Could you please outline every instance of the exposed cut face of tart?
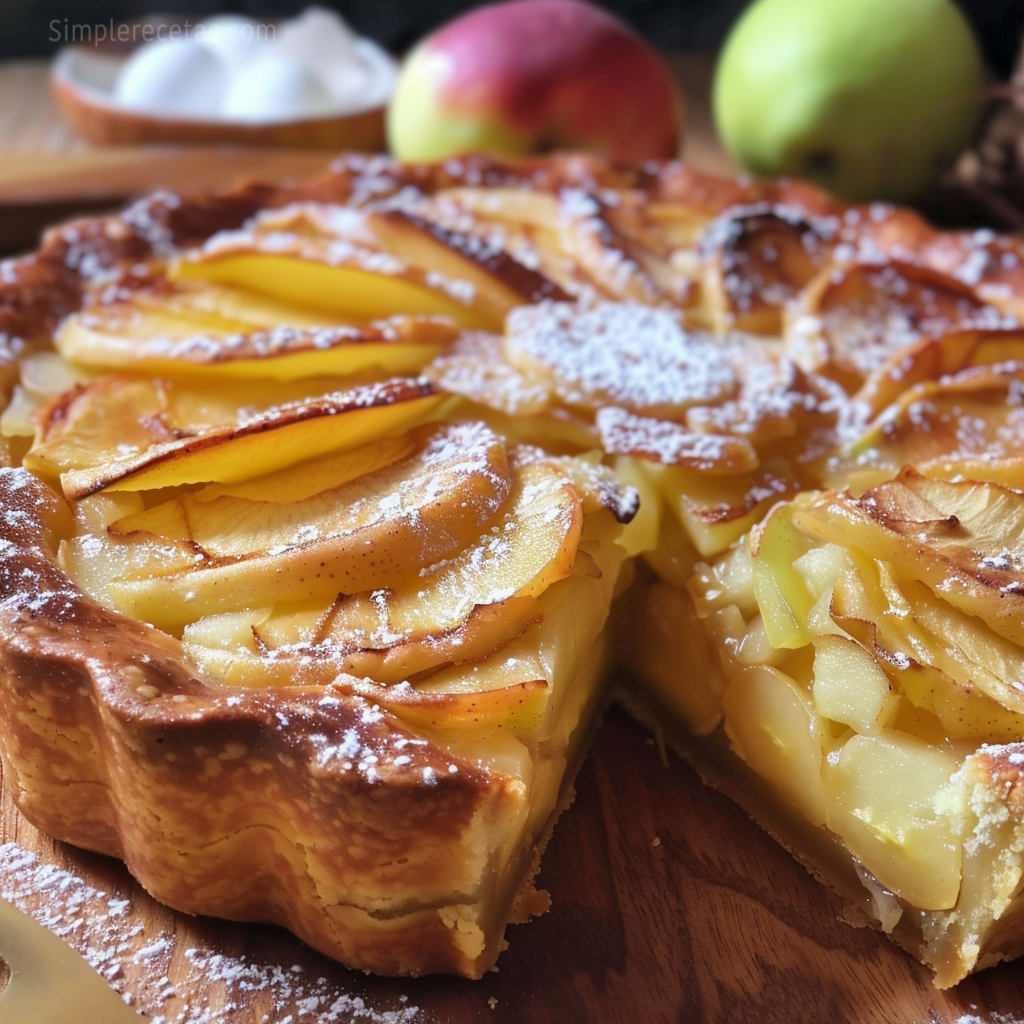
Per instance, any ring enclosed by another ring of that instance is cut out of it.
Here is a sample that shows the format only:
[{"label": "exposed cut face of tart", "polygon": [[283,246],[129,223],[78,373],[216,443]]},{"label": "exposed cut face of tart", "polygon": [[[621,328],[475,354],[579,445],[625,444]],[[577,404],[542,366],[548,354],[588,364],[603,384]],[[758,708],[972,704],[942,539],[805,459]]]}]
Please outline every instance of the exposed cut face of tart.
[{"label": "exposed cut face of tart", "polygon": [[38,254],[8,265],[0,310],[9,398],[0,423],[7,467],[0,471],[0,756],[23,813],[52,836],[120,857],[158,899],[187,912],[280,923],[352,967],[389,974],[484,973],[503,947],[506,925],[547,907],[532,878],[613,680],[620,695],[880,927],[934,968],[940,985],[1022,950],[1019,765],[1024,757],[1021,494],[1024,269],[1010,240],[935,232],[904,210],[846,208],[801,185],[715,182],[674,164],[634,169],[568,155],[512,164],[477,159],[420,168],[349,158],[320,180],[287,189],[253,186],[206,200],[156,196],[119,216],[55,230]]}]

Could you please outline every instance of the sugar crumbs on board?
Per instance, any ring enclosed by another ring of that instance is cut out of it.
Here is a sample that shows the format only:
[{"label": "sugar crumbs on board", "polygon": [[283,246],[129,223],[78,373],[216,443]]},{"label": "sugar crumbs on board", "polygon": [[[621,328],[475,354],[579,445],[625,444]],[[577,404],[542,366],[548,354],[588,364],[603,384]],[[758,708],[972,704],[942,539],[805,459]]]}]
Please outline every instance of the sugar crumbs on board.
[{"label": "sugar crumbs on board", "polygon": [[426,1016],[403,996],[396,997],[397,1008],[384,1010],[368,1006],[363,998],[343,991],[338,984],[299,965],[283,966],[254,957],[230,956],[187,946],[174,935],[130,921],[131,901],[94,887],[73,873],[49,864],[15,842],[0,844],[0,896],[68,942],[131,1006],[148,1016],[149,1024],[230,1024],[242,1021],[264,1024],[426,1024]]}]

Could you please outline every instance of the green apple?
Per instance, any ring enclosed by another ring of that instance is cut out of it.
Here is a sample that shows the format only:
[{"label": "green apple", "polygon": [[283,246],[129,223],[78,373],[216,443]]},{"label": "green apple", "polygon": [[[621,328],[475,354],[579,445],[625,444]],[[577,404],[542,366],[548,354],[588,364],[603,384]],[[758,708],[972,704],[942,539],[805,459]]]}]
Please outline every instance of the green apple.
[{"label": "green apple", "polygon": [[909,201],[928,188],[968,144],[980,118],[984,67],[972,29],[951,0],[755,0],[730,31],[716,70],[713,91],[713,115],[723,145],[743,169],[762,176],[789,175],[814,180],[838,196],[853,201]]},{"label": "green apple", "polygon": [[388,112],[388,137],[391,151],[405,161],[434,160],[471,152],[523,154],[554,148],[584,149],[631,161],[678,156],[683,114],[681,91],[659,55],[615,17],[584,0],[509,0],[476,8],[438,29],[415,47],[404,61]]}]

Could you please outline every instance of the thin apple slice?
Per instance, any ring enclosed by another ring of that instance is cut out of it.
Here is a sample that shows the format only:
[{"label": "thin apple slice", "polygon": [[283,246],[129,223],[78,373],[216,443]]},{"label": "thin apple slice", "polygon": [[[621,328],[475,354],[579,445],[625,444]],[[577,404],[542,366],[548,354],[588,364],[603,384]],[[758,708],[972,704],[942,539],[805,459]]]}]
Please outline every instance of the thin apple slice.
[{"label": "thin apple slice", "polygon": [[898,478],[866,491],[859,499],[840,494],[801,507],[796,513],[798,527],[809,535],[855,546],[889,562],[897,578],[921,581],[952,607],[980,618],[998,634],[1018,645],[1024,645],[1024,590],[1021,573],[1024,562],[1024,496],[1018,491],[992,483],[932,479],[905,469]]},{"label": "thin apple slice", "polygon": [[863,262],[840,266],[826,266],[799,294],[798,300],[786,309],[784,336],[788,354],[807,370],[829,373],[853,390],[903,348],[921,340],[970,329],[1005,327],[1005,317],[978,297],[969,286],[958,279],[922,265],[887,259],[884,263]]},{"label": "thin apple slice", "polygon": [[512,488],[507,507],[483,535],[454,556],[419,573],[414,589],[386,595],[380,603],[385,613],[383,628],[391,634],[419,636],[449,630],[462,623],[474,607],[500,603],[514,596],[534,598],[571,573],[579,545],[583,519],[583,500],[571,478],[553,459],[513,465]]},{"label": "thin apple slice", "polygon": [[190,541],[204,560],[187,571],[163,575],[149,573],[110,584],[111,594],[121,610],[172,632],[205,615],[287,600],[325,598],[402,585],[418,577],[422,568],[455,555],[475,539],[508,497],[511,483],[503,442],[481,423],[424,428],[414,455],[335,488],[292,503],[266,502],[223,495],[201,503],[188,493],[112,524],[113,532],[136,535],[143,544],[147,535]]},{"label": "thin apple slice", "polygon": [[[447,662],[459,664],[482,656],[519,634],[540,615],[536,600],[555,583],[569,576],[580,561],[579,546],[583,521],[583,502],[578,489],[560,463],[545,460],[513,466],[513,487],[504,511],[479,538],[439,564],[421,570],[410,586],[341,598],[319,624],[311,642],[337,653],[342,670],[387,682],[400,681]],[[274,639],[262,628],[257,635],[271,648]]]},{"label": "thin apple slice", "polygon": [[134,492],[95,494],[71,505],[76,527],[69,537],[61,542],[58,551],[58,563],[80,587],[105,607],[113,608],[108,586],[112,580],[156,567],[158,572],[166,573],[187,569],[196,563],[198,555],[190,544],[177,540],[155,541],[143,549],[129,540],[111,533],[108,526],[116,520],[143,510],[142,497]]},{"label": "thin apple slice", "polygon": [[408,684],[385,686],[367,679],[353,678],[339,680],[329,687],[332,692],[358,695],[397,717],[400,721],[415,728],[440,729],[446,732],[470,730],[477,733],[496,728],[519,734],[534,732],[542,720],[548,704],[550,687],[546,679],[532,679],[478,692],[423,692]]},{"label": "thin apple slice", "polygon": [[671,263],[672,251],[661,237],[649,229],[642,210],[629,202],[628,196],[619,196],[615,206],[605,202],[597,195],[566,189],[559,195],[558,242],[575,261],[592,286],[607,298],[650,304],[670,303],[683,308],[690,305],[693,299],[690,282],[675,271]]},{"label": "thin apple slice", "polygon": [[911,387],[887,409],[846,449],[850,462],[839,469],[865,488],[896,475],[904,465],[913,466],[924,475],[987,481],[1019,488],[1024,480],[1024,414],[1019,397],[1024,386],[1024,362],[1009,362],[991,366],[983,365]]},{"label": "thin apple slice", "polygon": [[798,809],[812,824],[819,825],[826,821],[825,796],[821,775],[824,760],[822,726],[809,694],[787,674],[772,666],[750,666],[739,669],[729,680],[723,698],[726,732],[736,753],[755,771],[768,781],[784,800]]},{"label": "thin apple slice", "polygon": [[62,481],[67,496],[76,498],[105,489],[144,490],[204,482],[233,483],[280,470],[296,462],[399,433],[437,412],[446,398],[424,381],[400,379],[283,405],[238,423],[213,427],[171,440],[155,440],[141,453],[133,452],[115,464],[65,472]]},{"label": "thin apple slice", "polygon": [[935,383],[974,367],[995,367],[1005,364],[1019,364],[1024,362],[1024,331],[1019,326],[982,330],[955,331],[937,337],[926,337],[893,353],[875,370],[870,373],[854,398],[855,407],[864,419],[874,418],[919,386]]},{"label": "thin apple slice", "polygon": [[705,229],[701,241],[701,285],[708,318],[716,332],[723,335],[736,330],[761,335],[777,335],[781,332],[783,308],[815,275],[830,257],[834,233],[825,226],[811,221],[802,213],[784,206],[764,203],[750,206],[733,207]]},{"label": "thin apple slice", "polygon": [[[90,472],[111,474],[143,457],[154,446],[231,428],[242,417],[250,417],[279,408],[283,403],[307,400],[311,385],[306,382],[237,381],[229,390],[218,384],[110,375],[82,382],[41,402],[31,413],[36,438],[25,463],[38,475],[54,481],[66,472],[78,471],[81,482],[87,480]],[[317,380],[318,390],[331,381]]]},{"label": "thin apple slice", "polygon": [[83,367],[129,369],[153,374],[291,380],[316,376],[349,376],[372,369],[385,376],[417,372],[457,336],[457,327],[449,320],[427,317],[399,317],[389,322],[311,329],[282,326],[256,332],[244,324],[211,327],[197,318],[153,311],[125,310],[126,303],[97,306],[66,319],[55,337],[55,344],[64,358]]},{"label": "thin apple slice", "polygon": [[1008,682],[996,679],[988,670],[970,662],[951,642],[947,632],[950,620],[944,617],[943,631],[938,635],[930,634],[915,617],[914,610],[892,585],[884,589],[872,580],[878,569],[862,564],[858,573],[838,580],[833,594],[832,615],[837,625],[866,648],[909,703],[936,716],[947,736],[956,741],[999,743],[1014,742],[1024,736],[1024,714],[1005,706],[991,694],[1004,691]]},{"label": "thin apple slice", "polygon": [[250,329],[267,329],[280,325],[309,330],[350,325],[351,321],[327,312],[269,296],[247,288],[202,281],[171,281],[162,278],[156,287],[132,291],[129,297],[132,304],[143,309],[199,318],[204,321],[209,318],[242,323]]},{"label": "thin apple slice", "polygon": [[309,459],[257,477],[232,483],[218,483],[206,485],[193,493],[194,500],[201,503],[227,496],[267,502],[297,502],[373,473],[413,454],[418,446],[417,430],[412,430],[403,434],[375,439],[358,447],[334,452],[316,459]]},{"label": "thin apple slice", "polygon": [[375,248],[372,236],[367,244],[365,230],[332,232],[317,224],[302,232],[275,230],[272,224],[262,224],[249,231],[214,238],[202,249],[191,252],[173,262],[167,272],[174,281],[203,281],[246,288],[264,295],[354,321],[367,321],[405,314],[444,315],[467,327],[500,328],[494,320],[476,307],[474,289],[466,282],[448,278],[431,270],[408,264],[400,258]]},{"label": "thin apple slice", "polygon": [[509,311],[517,306],[549,300],[566,300],[569,296],[554,282],[541,273],[516,260],[502,247],[477,234],[468,234],[395,207],[382,210],[369,210],[366,215],[366,225],[386,250],[408,264],[434,275],[429,279],[452,282],[446,286],[457,292],[468,287],[473,308],[496,330],[500,330]]},{"label": "thin apple slice", "polygon": [[90,472],[90,467],[103,466],[108,474],[123,465],[129,465],[157,445],[170,443],[174,436],[165,419],[169,404],[166,389],[157,381],[110,376],[65,392],[39,408],[35,417],[38,429],[37,442],[24,458],[23,465],[38,477],[55,482],[65,473]]},{"label": "thin apple slice", "polygon": [[770,459],[753,471],[734,475],[706,473],[699,467],[657,465],[646,461],[639,463],[644,471],[649,474],[701,557],[709,558],[721,553],[758,523],[775,503],[794,496],[801,488],[788,460]]}]

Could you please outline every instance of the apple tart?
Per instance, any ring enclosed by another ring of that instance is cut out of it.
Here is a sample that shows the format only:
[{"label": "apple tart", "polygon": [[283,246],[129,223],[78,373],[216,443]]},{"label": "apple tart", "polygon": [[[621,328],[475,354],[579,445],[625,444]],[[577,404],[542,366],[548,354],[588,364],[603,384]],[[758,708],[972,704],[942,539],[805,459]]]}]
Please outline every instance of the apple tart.
[{"label": "apple tart", "polygon": [[382,158],[344,157],[321,178],[290,187],[252,185],[201,199],[158,194],[119,215],[55,228],[37,253],[5,265],[0,300],[3,355],[0,745],[5,777],[27,817],[52,836],[120,858],[155,897],[186,912],[279,923],[345,964],[378,973],[482,975],[501,952],[506,926],[547,908],[533,877],[592,731],[611,693],[671,741],[867,919],[932,967],[941,986],[1024,950],[1023,633],[1024,267],[1020,243],[985,232],[937,232],[905,209],[845,206],[798,182],[721,182],[670,162],[635,168],[569,154],[514,162],[477,158],[407,167]]}]

